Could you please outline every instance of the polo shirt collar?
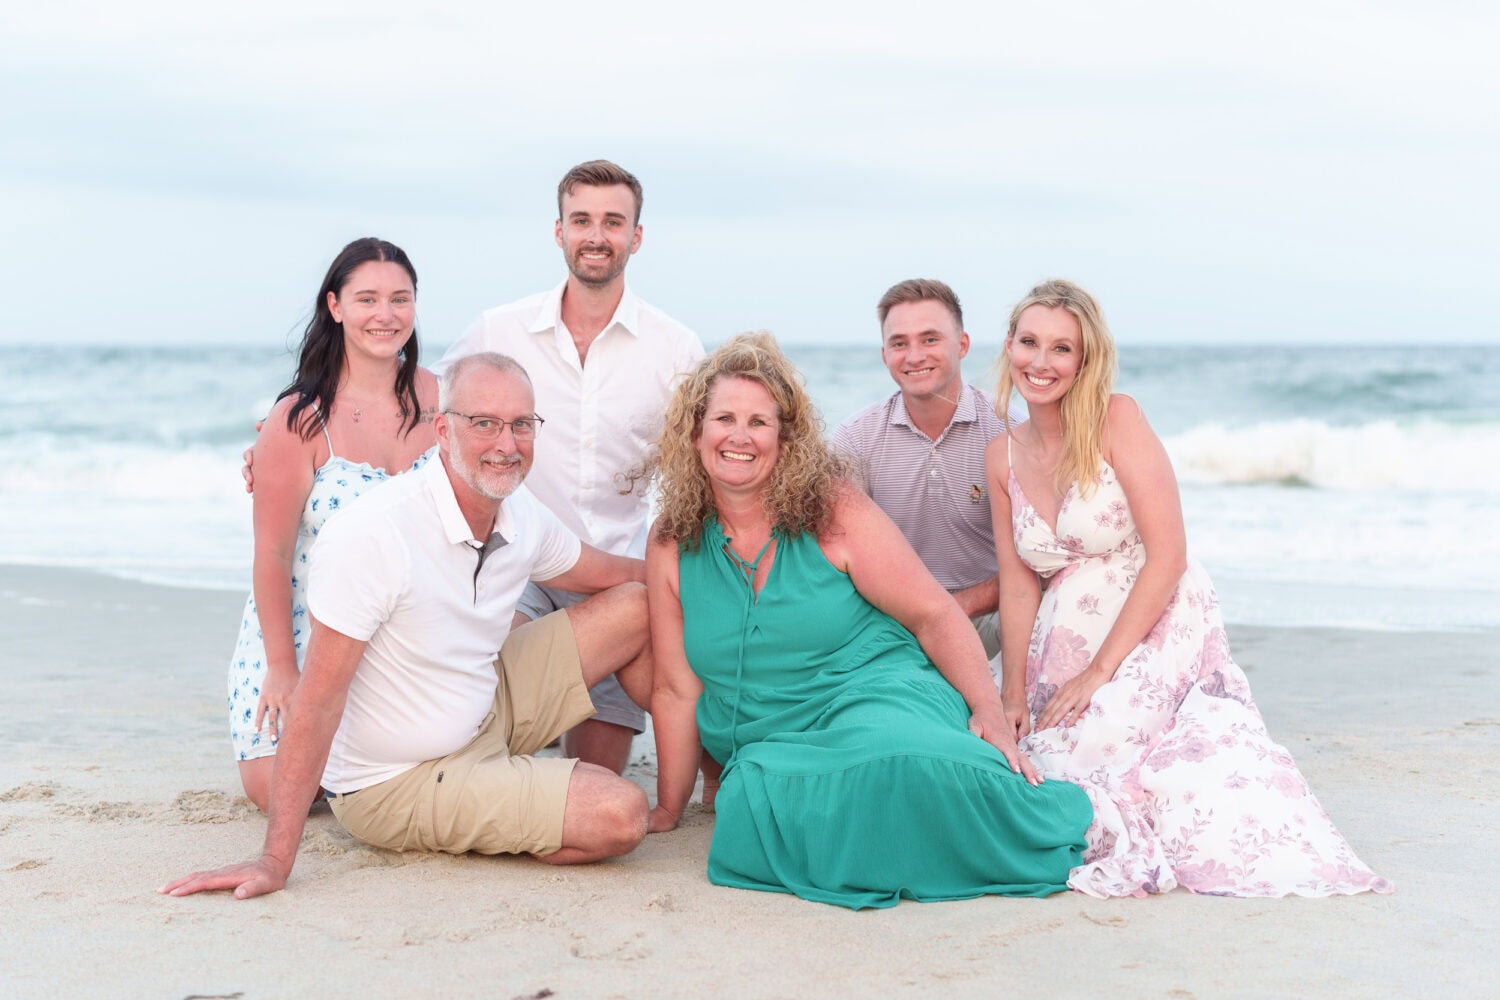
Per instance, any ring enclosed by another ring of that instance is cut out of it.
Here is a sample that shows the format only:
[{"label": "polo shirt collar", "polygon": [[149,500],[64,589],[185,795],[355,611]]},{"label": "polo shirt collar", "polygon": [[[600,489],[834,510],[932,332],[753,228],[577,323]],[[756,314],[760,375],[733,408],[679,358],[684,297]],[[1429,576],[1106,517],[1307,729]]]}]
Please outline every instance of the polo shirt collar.
[{"label": "polo shirt collar", "polygon": [[[972,388],[966,383],[961,383],[961,390],[954,414],[947,427],[960,423],[972,423],[978,419],[976,396]],[[890,424],[915,429],[905,405],[903,394],[898,390],[894,395]]]},{"label": "polo shirt collar", "polygon": [[[563,294],[567,284],[566,280],[547,293],[528,332],[535,334],[549,333],[561,329],[562,323],[560,312]],[[640,300],[627,285],[612,317],[605,327],[605,331],[617,326],[634,337],[640,337]]]},{"label": "polo shirt collar", "polygon": [[[451,544],[473,545],[477,540],[459,506],[440,453],[437,461],[430,461],[414,475],[425,476],[425,486],[435,506],[446,540]],[[514,537],[514,522],[503,502],[492,530],[492,536],[498,534],[503,541]]]}]

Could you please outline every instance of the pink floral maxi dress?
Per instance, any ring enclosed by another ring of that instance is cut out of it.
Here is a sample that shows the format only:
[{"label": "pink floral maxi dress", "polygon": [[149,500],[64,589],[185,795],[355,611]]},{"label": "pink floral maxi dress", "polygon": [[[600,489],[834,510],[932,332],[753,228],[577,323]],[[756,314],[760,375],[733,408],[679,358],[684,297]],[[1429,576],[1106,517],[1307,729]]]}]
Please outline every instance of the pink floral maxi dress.
[{"label": "pink floral maxi dress", "polygon": [[[1082,785],[1095,807],[1082,865],[1071,872],[1069,887],[1100,897],[1166,892],[1180,884],[1193,892],[1242,896],[1322,896],[1394,889],[1359,860],[1322,809],[1288,752],[1269,737],[1242,670],[1231,657],[1215,591],[1203,569],[1192,560],[1162,616],[1073,725],[1030,734],[1022,743],[1044,775]],[[1106,462],[1093,495],[1084,500],[1074,484],[1062,501],[1055,532],[1030,504],[1012,472],[1008,483],[1016,551],[1044,580],[1044,591],[1028,649],[1026,687],[1033,720],[1060,686],[1086,668],[1115,621],[1146,557],[1123,490]]]}]

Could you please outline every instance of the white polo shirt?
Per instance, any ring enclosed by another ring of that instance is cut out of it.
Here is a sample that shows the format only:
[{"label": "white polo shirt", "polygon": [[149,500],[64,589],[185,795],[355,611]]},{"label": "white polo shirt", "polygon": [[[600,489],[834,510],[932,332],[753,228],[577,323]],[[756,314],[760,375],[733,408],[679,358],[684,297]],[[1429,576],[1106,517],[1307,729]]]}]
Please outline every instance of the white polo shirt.
[{"label": "white polo shirt", "polygon": [[488,543],[475,539],[461,512],[442,461],[432,461],[419,470],[391,479],[324,527],[311,551],[308,610],[322,624],[367,644],[349,689],[345,710],[330,751],[321,783],[332,792],[346,793],[395,777],[421,762],[445,756],[468,743],[488,713],[497,682],[492,663],[509,630],[516,603],[529,578],[542,582],[570,569],[580,557],[580,540],[522,487],[504,501]]},{"label": "white polo shirt", "polygon": [[553,290],[484,312],[433,368],[440,372],[457,358],[482,351],[496,351],[513,357],[527,370],[534,388],[537,412],[547,421],[536,443],[534,466],[526,481],[529,489],[583,539],[612,554],[641,554],[649,509],[644,495],[620,493],[623,474],[640,465],[661,428],[664,410],[677,376],[692,369],[705,353],[697,335],[638,298],[627,287],[612,319],[591,345],[583,364],[559,312],[566,282]]}]

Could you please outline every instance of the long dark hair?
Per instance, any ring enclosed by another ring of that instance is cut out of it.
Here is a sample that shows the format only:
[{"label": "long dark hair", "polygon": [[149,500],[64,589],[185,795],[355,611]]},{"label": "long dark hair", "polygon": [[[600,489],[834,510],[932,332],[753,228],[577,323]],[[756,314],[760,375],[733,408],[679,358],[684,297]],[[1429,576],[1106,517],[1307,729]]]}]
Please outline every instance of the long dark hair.
[{"label": "long dark hair", "polygon": [[[329,267],[316,296],[313,313],[302,337],[297,370],[293,381],[278,395],[277,400],[291,396],[297,398],[287,414],[287,427],[306,440],[314,435],[331,411],[345,358],[344,332],[341,324],[334,319],[328,305],[329,292],[336,298],[356,268],[369,261],[388,261],[400,265],[411,278],[413,295],[417,285],[417,275],[405,252],[392,243],[372,237],[364,237],[353,241],[344,247]],[[415,387],[415,376],[419,363],[419,346],[415,329],[403,348],[395,382],[396,396],[402,413],[410,416],[403,433],[410,433],[420,422],[420,408]]]}]

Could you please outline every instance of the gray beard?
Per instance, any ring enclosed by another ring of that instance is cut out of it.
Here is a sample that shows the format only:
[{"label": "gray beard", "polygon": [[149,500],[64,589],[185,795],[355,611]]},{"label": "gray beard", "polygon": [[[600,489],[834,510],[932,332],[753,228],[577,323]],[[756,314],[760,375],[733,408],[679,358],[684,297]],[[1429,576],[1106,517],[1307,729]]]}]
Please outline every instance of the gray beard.
[{"label": "gray beard", "polygon": [[488,499],[500,502],[512,495],[524,477],[518,478],[502,493],[498,493],[487,487],[481,482],[479,464],[472,467],[457,449],[450,449],[449,459],[454,472],[471,488]]}]

